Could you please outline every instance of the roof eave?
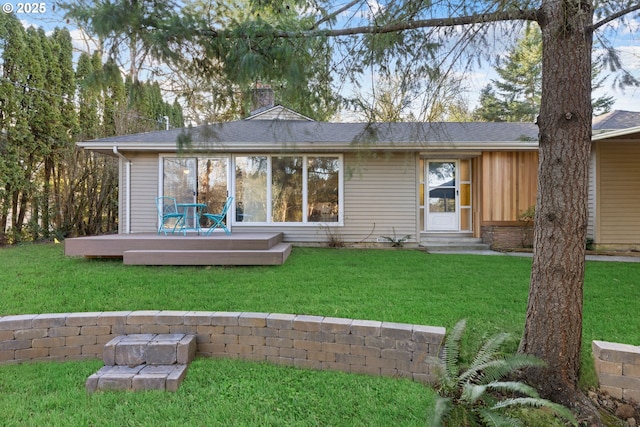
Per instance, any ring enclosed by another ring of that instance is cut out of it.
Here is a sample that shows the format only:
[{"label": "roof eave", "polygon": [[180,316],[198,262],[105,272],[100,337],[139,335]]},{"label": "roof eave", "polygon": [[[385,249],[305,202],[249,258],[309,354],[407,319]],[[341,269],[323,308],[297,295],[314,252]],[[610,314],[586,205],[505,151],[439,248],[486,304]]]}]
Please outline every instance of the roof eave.
[{"label": "roof eave", "polygon": [[597,141],[624,136],[630,135],[636,133],[640,133],[640,126],[635,127],[616,130],[608,131],[604,131],[592,136],[592,141]]},{"label": "roof eave", "polygon": [[[538,149],[538,141],[522,141],[488,142],[477,141],[473,142],[431,142],[422,144],[418,143],[395,143],[361,144],[337,143],[331,142],[260,144],[246,142],[222,143],[195,143],[184,151],[209,152],[279,152],[285,151],[296,152],[313,152],[324,151],[353,152],[366,150],[379,151],[418,151],[422,152],[437,151],[479,150],[484,151],[530,151]],[[175,142],[155,143],[154,144],[129,142],[124,143],[110,142],[81,142],[76,146],[88,150],[113,155],[114,146],[121,152],[176,152],[181,151]]]}]

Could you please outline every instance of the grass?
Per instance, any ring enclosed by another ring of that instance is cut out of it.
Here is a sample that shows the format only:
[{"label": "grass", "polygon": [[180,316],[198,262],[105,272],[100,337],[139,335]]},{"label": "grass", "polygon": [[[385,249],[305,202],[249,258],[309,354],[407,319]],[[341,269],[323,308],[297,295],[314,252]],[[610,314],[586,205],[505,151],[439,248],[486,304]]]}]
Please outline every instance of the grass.
[{"label": "grass", "polygon": [[[171,267],[125,266],[119,261],[64,257],[62,245],[40,244],[0,249],[0,315],[17,314],[158,309],[169,310],[247,311],[320,315],[452,327],[461,317],[468,320],[468,336],[477,342],[502,330],[514,334],[513,350],[523,329],[531,263],[529,258],[467,255],[439,255],[407,250],[363,250],[296,248],[285,265],[276,267]],[[325,372],[313,372],[234,361],[198,360],[190,369],[185,382],[176,394],[146,393],[100,393],[88,396],[84,390],[84,380],[100,366],[100,362],[0,366],[0,411],[10,425],[424,425],[424,414],[434,394],[430,389],[408,381]],[[585,387],[596,383],[590,356],[590,342],[595,339],[640,345],[640,282],[640,263],[588,262],[585,281],[582,382]]]},{"label": "grass", "polygon": [[0,411],[3,426],[248,426],[311,426],[315,425],[338,426],[424,426],[426,408],[433,397],[432,392],[419,384],[406,380],[398,381],[382,378],[351,375],[338,372],[317,372],[230,360],[198,359],[191,364],[187,377],[176,394],[154,391],[134,393],[106,392],[87,394],[84,388],[84,380],[101,366],[101,362],[40,363],[18,366],[2,366],[0,370]]}]

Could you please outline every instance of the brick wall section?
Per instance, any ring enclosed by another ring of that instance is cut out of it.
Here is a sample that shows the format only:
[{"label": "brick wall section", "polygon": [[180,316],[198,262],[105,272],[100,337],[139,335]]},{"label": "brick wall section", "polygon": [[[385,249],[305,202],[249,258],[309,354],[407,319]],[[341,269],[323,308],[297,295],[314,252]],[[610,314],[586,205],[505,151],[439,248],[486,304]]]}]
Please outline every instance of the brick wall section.
[{"label": "brick wall section", "polygon": [[406,377],[423,383],[434,380],[434,368],[439,362],[438,357],[445,334],[445,328],[417,325],[303,315],[231,312],[164,311],[126,311],[121,312],[70,313],[58,314],[16,315],[0,317],[0,364],[17,363],[38,360],[60,361],[82,359],[102,359],[104,345],[116,336],[128,334],[153,333],[178,333],[195,334],[197,339],[197,355],[203,357],[227,357],[321,370],[335,370],[376,375]]},{"label": "brick wall section", "polygon": [[498,223],[486,223],[481,226],[481,235],[483,243],[489,244],[492,250],[497,250],[519,248],[531,248],[533,245],[533,225],[527,223],[511,221],[511,222],[506,221]]},{"label": "brick wall section", "polygon": [[636,346],[599,341],[592,341],[592,347],[596,371],[598,376],[600,389],[608,392],[612,397],[640,402],[640,346]]}]

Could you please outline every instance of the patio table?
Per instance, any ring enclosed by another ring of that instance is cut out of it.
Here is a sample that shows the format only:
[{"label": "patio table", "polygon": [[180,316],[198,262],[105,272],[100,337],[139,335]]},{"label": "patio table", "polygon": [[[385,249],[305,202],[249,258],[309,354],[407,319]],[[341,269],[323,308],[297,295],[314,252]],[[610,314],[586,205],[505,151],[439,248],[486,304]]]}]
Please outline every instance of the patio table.
[{"label": "patio table", "polygon": [[[178,203],[177,206],[178,208],[183,210],[185,217],[185,226],[186,230],[191,230],[195,231],[200,235],[200,220],[202,212],[206,209],[207,205],[202,203]],[[188,226],[193,222],[194,223],[193,227]]]}]

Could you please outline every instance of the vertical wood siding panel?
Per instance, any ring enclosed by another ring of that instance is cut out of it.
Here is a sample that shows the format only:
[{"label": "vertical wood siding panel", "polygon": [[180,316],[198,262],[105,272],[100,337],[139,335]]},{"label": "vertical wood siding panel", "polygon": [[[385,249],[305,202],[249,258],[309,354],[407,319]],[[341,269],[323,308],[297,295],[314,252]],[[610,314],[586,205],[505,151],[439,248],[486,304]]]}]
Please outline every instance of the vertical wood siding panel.
[{"label": "vertical wood siding panel", "polygon": [[537,152],[485,152],[482,156],[482,218],[483,222],[498,221],[515,221],[519,214],[535,204],[537,185],[537,167],[538,157]]}]

